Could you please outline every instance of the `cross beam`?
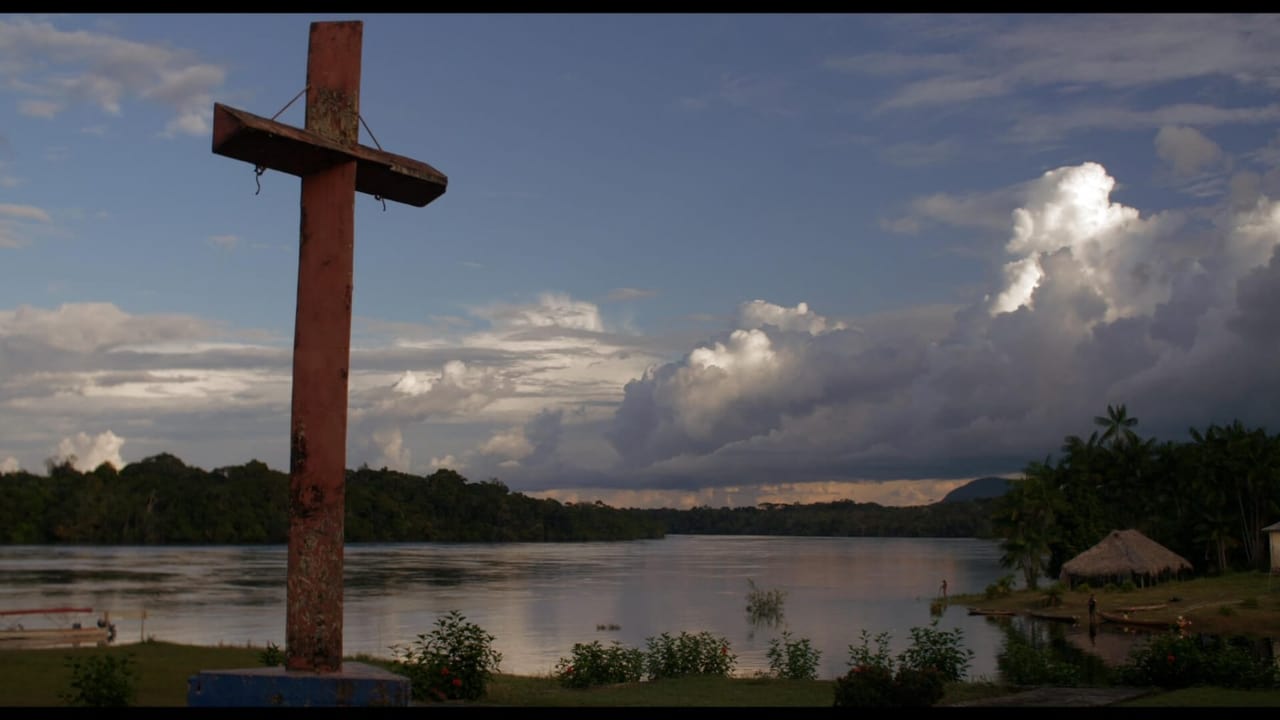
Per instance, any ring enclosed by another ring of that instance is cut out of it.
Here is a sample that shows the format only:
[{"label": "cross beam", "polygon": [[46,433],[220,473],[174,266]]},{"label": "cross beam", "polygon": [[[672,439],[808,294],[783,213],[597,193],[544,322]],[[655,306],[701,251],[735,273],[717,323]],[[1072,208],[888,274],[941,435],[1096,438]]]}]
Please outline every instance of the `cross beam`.
[{"label": "cross beam", "polygon": [[292,392],[286,630],[286,669],[322,673],[342,671],[343,559],[348,375],[353,278],[354,196],[357,191],[420,207],[444,194],[448,178],[427,164],[358,144],[362,22],[312,22],[308,49],[305,130],[296,128],[218,104],[214,108],[213,153],[301,177],[300,240]]}]

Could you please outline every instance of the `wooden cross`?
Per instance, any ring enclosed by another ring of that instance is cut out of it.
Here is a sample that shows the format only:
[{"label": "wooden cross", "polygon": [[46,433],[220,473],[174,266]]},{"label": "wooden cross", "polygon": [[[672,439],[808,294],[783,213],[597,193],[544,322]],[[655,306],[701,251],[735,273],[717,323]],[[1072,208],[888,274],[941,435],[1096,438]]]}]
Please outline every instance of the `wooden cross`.
[{"label": "wooden cross", "polygon": [[342,670],[344,508],[348,378],[352,295],[355,191],[421,207],[445,193],[448,179],[429,164],[359,145],[359,90],[361,70],[362,21],[311,23],[307,69],[305,130],[218,104],[214,106],[213,153],[253,163],[260,173],[264,167],[301,177],[300,245],[293,362],[286,623],[286,669],[323,673]]}]

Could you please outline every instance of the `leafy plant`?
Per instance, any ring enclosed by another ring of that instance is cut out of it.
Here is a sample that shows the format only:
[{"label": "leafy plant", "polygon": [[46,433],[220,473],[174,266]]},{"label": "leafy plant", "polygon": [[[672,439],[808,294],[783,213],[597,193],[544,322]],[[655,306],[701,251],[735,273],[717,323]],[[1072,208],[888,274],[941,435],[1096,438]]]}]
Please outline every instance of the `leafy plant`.
[{"label": "leafy plant", "polygon": [[989,585],[985,589],[984,594],[987,599],[993,599],[1002,597],[1006,597],[1012,594],[1014,588],[1015,576],[1011,575],[1005,575],[994,583]]},{"label": "leafy plant", "polygon": [[268,667],[276,667],[285,664],[285,654],[274,642],[268,642],[264,650],[259,653],[258,657],[261,664]]},{"label": "leafy plant", "polygon": [[494,637],[475,624],[467,621],[459,611],[455,610],[437,619],[436,627],[430,634],[420,634],[411,646],[392,648],[397,654],[396,664],[398,671],[410,678],[413,698],[438,700],[457,699],[475,700],[484,695],[489,681],[499,667],[503,655],[492,648]]},{"label": "leafy plant", "polygon": [[135,700],[137,693],[137,675],[132,656],[92,655],[80,659],[66,658],[71,672],[70,691],[58,694],[68,705],[86,707],[127,707]]},{"label": "leafy plant", "polygon": [[946,682],[962,679],[974,654],[972,650],[963,647],[963,633],[958,627],[950,631],[938,630],[936,618],[929,627],[915,627],[911,629],[912,643],[895,658],[889,650],[891,636],[887,633],[876,635],[872,647],[872,638],[866,630],[860,631],[861,645],[849,645],[849,670],[844,677],[836,679],[834,705],[864,707],[923,707],[933,705],[943,697]]},{"label": "leafy plant", "polygon": [[927,627],[914,627],[910,629],[912,641],[909,647],[900,654],[899,659],[900,666],[915,670],[932,670],[940,673],[945,681],[958,681],[963,680],[975,653],[963,645],[963,630],[958,627],[948,630],[938,629],[936,619]]},{"label": "leafy plant", "polygon": [[749,618],[753,624],[776,624],[782,620],[786,591],[779,589],[762,590],[758,587],[753,580],[747,579],[750,586],[747,596],[747,605],[746,610]]},{"label": "leafy plant", "polygon": [[792,641],[790,632],[784,631],[781,637],[772,639],[766,655],[772,675],[782,679],[805,680],[817,680],[817,671],[822,651],[813,648],[807,637]]},{"label": "leafy plant", "polygon": [[571,688],[584,688],[593,686],[629,682],[638,682],[643,679],[645,666],[645,655],[640,649],[623,647],[617,640],[605,648],[598,640],[588,644],[574,643],[570,658],[562,658],[558,661],[554,675],[563,686]]},{"label": "leafy plant", "polygon": [[647,639],[646,672],[649,679],[675,678],[691,675],[711,675],[727,677],[731,675],[736,663],[736,656],[730,650],[730,642],[726,639],[704,631],[697,635],[682,631],[676,638],[665,632]]},{"label": "leafy plant", "polygon": [[1254,654],[1245,641],[1202,640],[1175,633],[1157,635],[1131,651],[1128,661],[1118,670],[1125,684],[1156,686],[1168,689],[1184,688],[1193,685],[1207,685],[1236,688],[1271,688],[1277,685],[1277,669],[1273,662]]}]

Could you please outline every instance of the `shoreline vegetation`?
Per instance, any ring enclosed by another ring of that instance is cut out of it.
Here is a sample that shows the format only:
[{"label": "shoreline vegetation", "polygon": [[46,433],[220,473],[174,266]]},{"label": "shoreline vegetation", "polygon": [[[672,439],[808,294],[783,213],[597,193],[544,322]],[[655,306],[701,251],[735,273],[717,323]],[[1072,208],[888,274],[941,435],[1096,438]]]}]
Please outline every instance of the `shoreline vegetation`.
[{"label": "shoreline vegetation", "polygon": [[[531,707],[538,706],[831,707],[836,679],[784,680],[759,674],[728,677],[688,677],[575,689],[561,686],[550,667],[545,674],[524,676],[495,673],[484,696],[474,701],[448,701],[445,705]],[[185,706],[187,678],[201,670],[261,667],[265,648],[256,645],[207,647],[176,644],[150,638],[143,642],[100,647],[0,650],[0,705],[35,707],[64,706],[60,697],[71,678],[67,664],[70,659],[103,656],[128,657],[135,666],[138,684],[135,706]],[[1265,573],[1243,572],[1221,576],[1170,582],[1138,590],[1093,590],[1101,608],[1144,608],[1136,612],[1156,618],[1191,619],[1183,631],[1216,635],[1277,637],[1280,633],[1280,585]],[[1053,596],[1055,613],[1087,616],[1088,589],[1060,593],[1023,589],[993,598],[986,592],[959,593],[937,601],[958,607],[979,606],[1022,614],[1043,610]],[[1280,689],[1246,690],[1215,687],[1193,687],[1170,691],[1153,690],[1119,704],[1128,706],[1280,706]],[[1031,689],[987,678],[948,683],[939,705],[978,704]],[[361,656],[346,658],[394,669],[393,658]]]}]

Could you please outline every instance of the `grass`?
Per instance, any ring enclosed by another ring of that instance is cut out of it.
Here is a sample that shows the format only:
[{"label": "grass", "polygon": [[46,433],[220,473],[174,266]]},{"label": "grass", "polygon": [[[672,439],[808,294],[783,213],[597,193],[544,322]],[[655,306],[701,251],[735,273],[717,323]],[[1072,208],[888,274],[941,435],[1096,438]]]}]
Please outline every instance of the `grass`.
[{"label": "grass", "polygon": [[1280,690],[1239,690],[1205,687],[1194,687],[1146,696],[1116,704],[1125,707],[1280,707]]},{"label": "grass", "polygon": [[0,651],[0,706],[60,706],[65,704],[58,696],[70,688],[71,672],[67,664],[67,658],[99,655],[132,656],[138,680],[137,706],[186,706],[187,679],[201,670],[259,667],[258,655],[260,649],[244,647],[214,647],[192,646],[153,641],[130,645],[82,648],[58,648]]}]

